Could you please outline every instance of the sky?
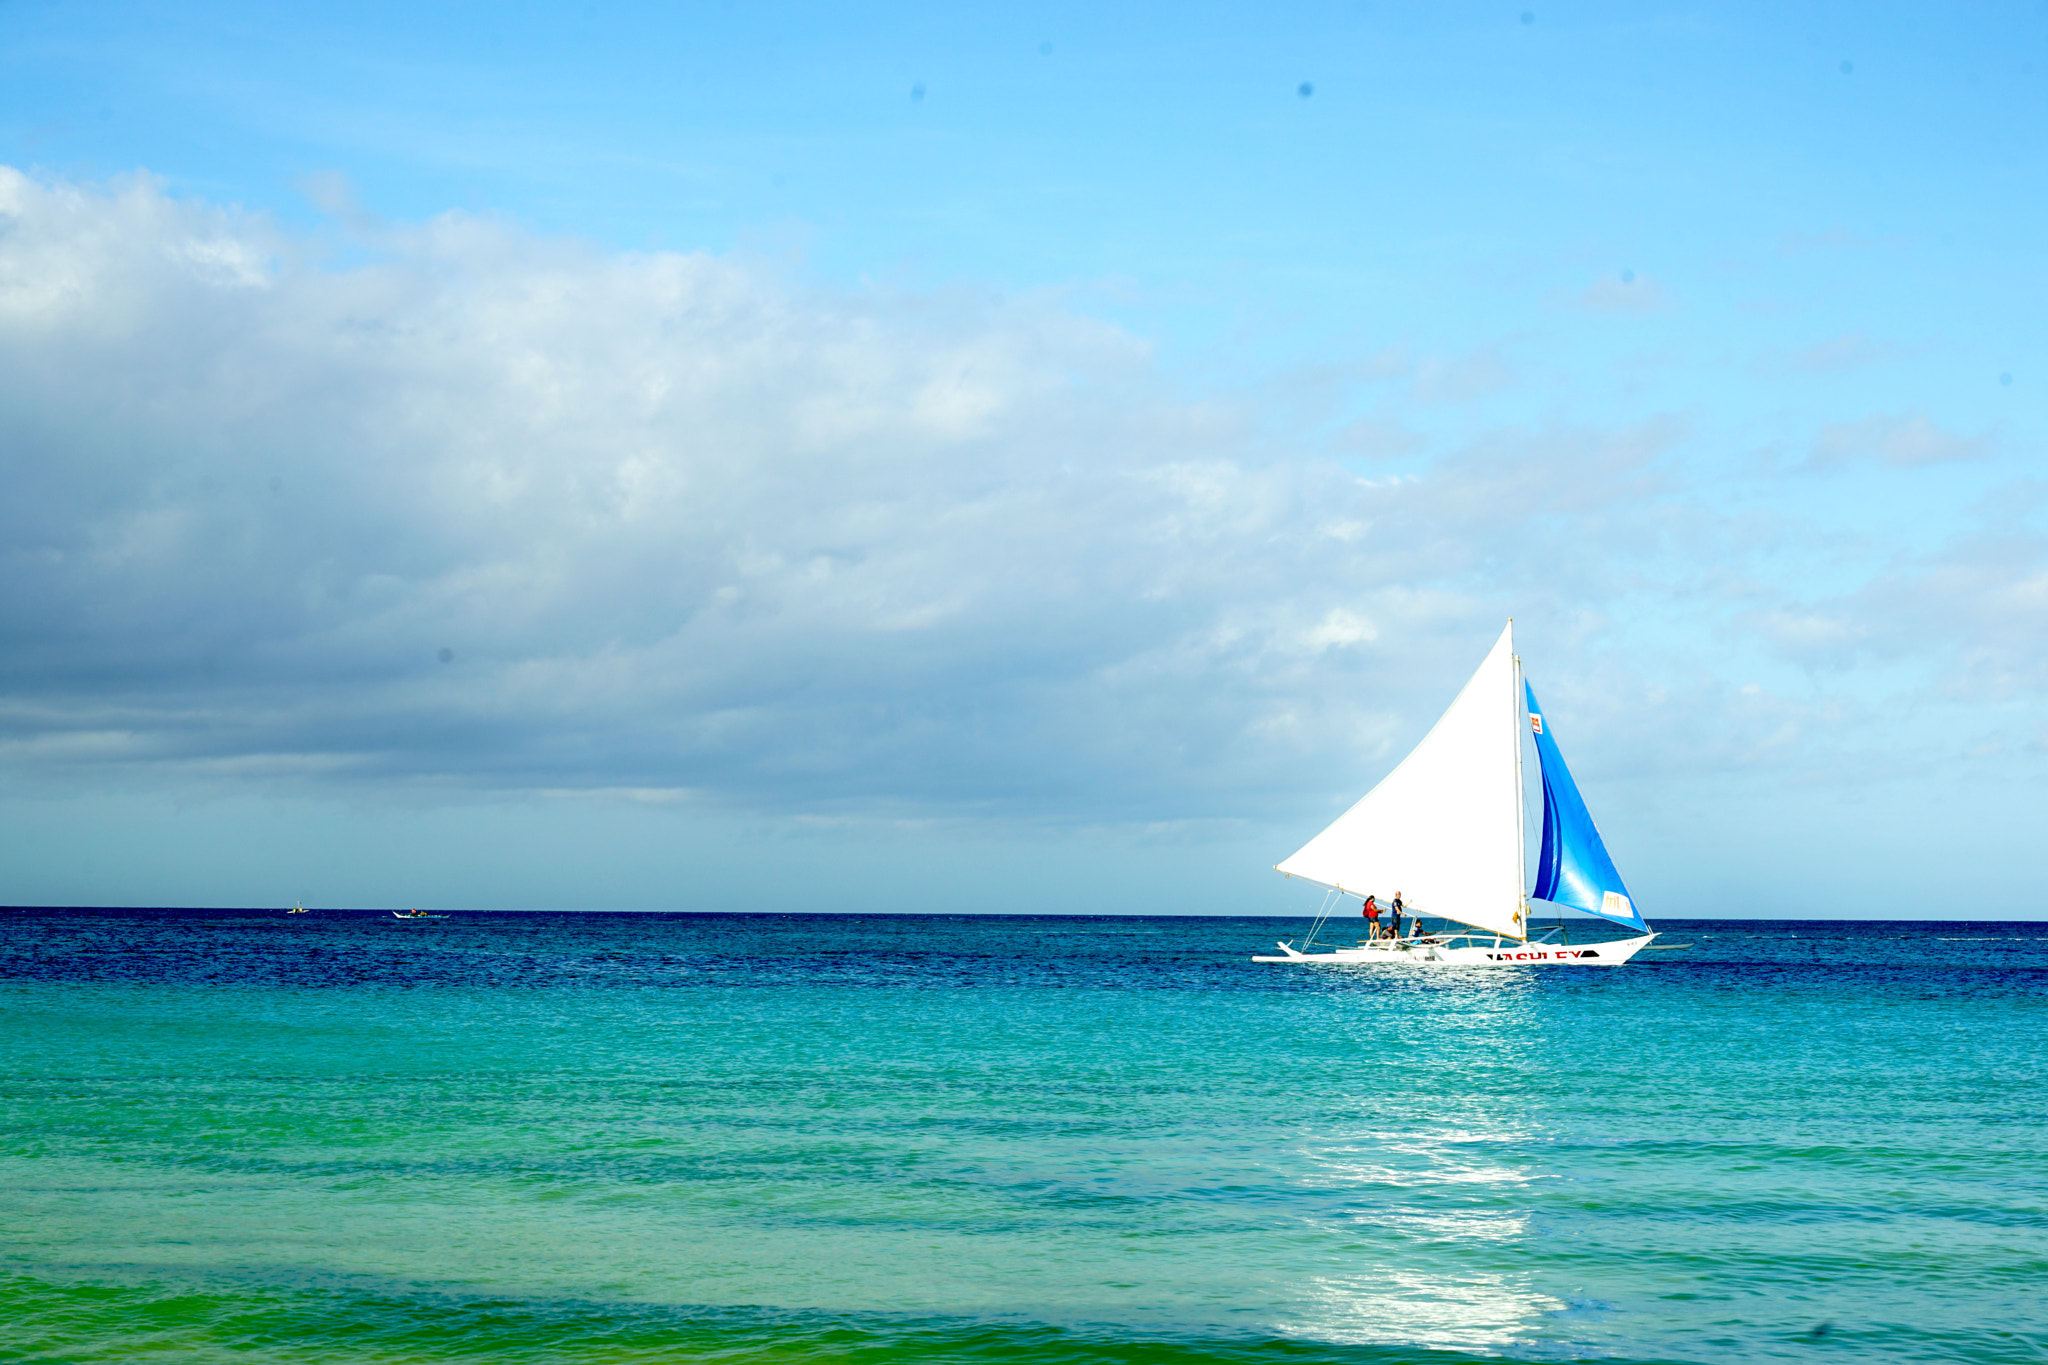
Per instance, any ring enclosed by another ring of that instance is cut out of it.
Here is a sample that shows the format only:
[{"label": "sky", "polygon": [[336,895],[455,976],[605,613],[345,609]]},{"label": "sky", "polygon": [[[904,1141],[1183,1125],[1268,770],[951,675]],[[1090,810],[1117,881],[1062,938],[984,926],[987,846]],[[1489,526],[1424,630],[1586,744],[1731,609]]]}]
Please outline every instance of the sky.
[{"label": "sky", "polygon": [[1425,731],[1512,616],[1524,665],[1637,904],[1647,916],[2043,918],[2048,742],[2048,269],[2048,5],[1392,4],[1025,6],[119,3],[0,1],[0,904],[438,906],[519,909],[1307,914],[1316,895],[1270,870],[1387,772]]}]

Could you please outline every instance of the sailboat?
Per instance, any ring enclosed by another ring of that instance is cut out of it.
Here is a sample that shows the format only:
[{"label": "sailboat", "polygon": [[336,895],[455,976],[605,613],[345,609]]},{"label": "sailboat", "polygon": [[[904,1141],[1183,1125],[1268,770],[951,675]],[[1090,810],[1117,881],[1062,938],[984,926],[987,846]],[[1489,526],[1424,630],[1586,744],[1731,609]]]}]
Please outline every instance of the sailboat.
[{"label": "sailboat", "polygon": [[[1511,619],[1475,673],[1429,733],[1392,773],[1276,869],[1329,888],[1321,911],[1301,946],[1281,941],[1279,956],[1255,956],[1257,962],[1475,965],[1619,965],[1657,938],[1637,911],[1579,793],[1515,653]],[[1334,908],[1375,895],[1384,903],[1390,891],[1416,916],[1414,932],[1359,941],[1355,946],[1315,945]],[[1571,945],[1561,922],[1540,932],[1529,925],[1534,902],[1577,910],[1637,931],[1634,937]],[[1523,736],[1532,736],[1543,789],[1541,834],[1533,880],[1528,869]],[[1421,929],[1422,918],[1450,921],[1453,929],[1432,932]]]},{"label": "sailboat", "polygon": [[295,901],[294,906],[285,912],[288,915],[296,915],[310,913],[305,907],[303,907],[302,902]]}]

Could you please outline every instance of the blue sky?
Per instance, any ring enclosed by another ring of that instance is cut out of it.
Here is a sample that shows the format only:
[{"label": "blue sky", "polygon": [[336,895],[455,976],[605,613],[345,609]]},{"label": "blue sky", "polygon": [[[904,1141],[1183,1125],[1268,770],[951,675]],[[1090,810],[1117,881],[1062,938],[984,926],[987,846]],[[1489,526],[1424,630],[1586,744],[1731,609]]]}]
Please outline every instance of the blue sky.
[{"label": "blue sky", "polygon": [[1638,903],[1659,913],[2039,915],[2038,813],[2048,762],[2048,526],[2040,327],[2048,7],[1426,5],[1027,7],[988,17],[917,7],[14,4],[0,9],[0,638],[0,902],[1290,913],[1302,897],[1267,870],[1400,758],[1513,614],[1528,667]]}]

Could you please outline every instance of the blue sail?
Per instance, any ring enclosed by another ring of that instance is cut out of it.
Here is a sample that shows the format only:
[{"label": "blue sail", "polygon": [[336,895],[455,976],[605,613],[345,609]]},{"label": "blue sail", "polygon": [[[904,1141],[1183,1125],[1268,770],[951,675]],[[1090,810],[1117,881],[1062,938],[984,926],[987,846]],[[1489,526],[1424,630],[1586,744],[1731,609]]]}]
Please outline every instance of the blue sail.
[{"label": "blue sail", "polygon": [[1542,838],[1533,896],[1643,930],[1648,927],[1634,907],[1555,742],[1545,724],[1532,690],[1525,681],[1525,697],[1539,757],[1544,798]]}]

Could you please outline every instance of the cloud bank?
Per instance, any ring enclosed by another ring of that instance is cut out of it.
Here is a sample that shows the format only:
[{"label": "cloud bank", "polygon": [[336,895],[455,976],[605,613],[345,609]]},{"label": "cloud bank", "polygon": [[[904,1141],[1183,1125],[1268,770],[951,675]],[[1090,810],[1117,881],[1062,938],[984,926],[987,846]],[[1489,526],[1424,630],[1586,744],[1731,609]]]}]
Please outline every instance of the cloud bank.
[{"label": "cloud bank", "polygon": [[[468,215],[375,232],[346,249],[134,179],[99,188],[0,173],[0,636],[0,760],[13,772],[504,791],[606,791],[788,813],[1164,821],[1240,816],[1285,794],[1346,789],[1413,739],[1510,610],[1544,625],[1558,657],[1598,658],[1605,612],[1629,601],[1710,598],[1765,621],[1748,635],[1785,659],[1879,637],[1854,590],[1815,606],[1715,586],[1748,523],[1688,500],[1672,459],[1690,433],[1678,418],[1493,431],[1439,450],[1421,472],[1357,471],[1274,432],[1241,404],[1178,393],[1142,340],[1041,297],[807,285],[768,263],[698,254],[609,252]],[[1655,730],[1661,710],[1723,713],[1755,734],[1694,746],[1700,762],[1777,760],[1786,714],[1735,676],[1658,681],[1610,668],[1606,700]],[[1851,432],[1894,465],[1958,458],[1965,447],[1917,418]],[[1499,356],[1487,351],[1425,395],[1435,405],[1502,382]],[[1914,570],[1913,612],[1940,616],[1927,594],[1985,571],[1961,561]],[[1376,454],[1415,449],[1400,412],[1356,421]]]}]

